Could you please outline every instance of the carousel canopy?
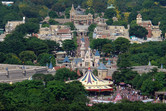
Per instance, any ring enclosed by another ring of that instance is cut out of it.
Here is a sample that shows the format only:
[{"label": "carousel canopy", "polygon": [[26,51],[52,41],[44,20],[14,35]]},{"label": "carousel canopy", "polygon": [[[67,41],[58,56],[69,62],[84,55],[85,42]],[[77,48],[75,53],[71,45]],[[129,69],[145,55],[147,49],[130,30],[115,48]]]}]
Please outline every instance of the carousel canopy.
[{"label": "carousel canopy", "polygon": [[106,91],[111,91],[114,89],[110,86],[114,83],[113,82],[105,80],[100,79],[93,74],[90,68],[88,68],[88,70],[86,74],[80,78],[78,79],[82,84],[83,86],[84,84],[85,89],[89,91],[99,91],[97,92]]}]

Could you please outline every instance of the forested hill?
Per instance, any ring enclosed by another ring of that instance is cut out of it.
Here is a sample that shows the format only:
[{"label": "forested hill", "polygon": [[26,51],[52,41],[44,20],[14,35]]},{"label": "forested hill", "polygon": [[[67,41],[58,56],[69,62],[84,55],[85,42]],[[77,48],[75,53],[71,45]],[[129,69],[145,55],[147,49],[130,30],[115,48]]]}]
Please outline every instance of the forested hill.
[{"label": "forested hill", "polygon": [[[166,18],[164,15],[166,12],[166,0],[10,0],[15,2],[12,6],[4,6],[0,3],[0,28],[4,28],[5,25],[7,21],[12,20],[21,20],[23,16],[26,16],[26,20],[31,22],[35,22],[38,23],[48,15],[55,18],[56,17],[62,18],[65,16],[58,13],[63,11],[67,18],[68,16],[69,18],[69,11],[73,3],[76,8],[79,5],[84,8],[85,8],[87,13],[99,13],[101,16],[101,12],[105,12],[105,18],[111,19],[114,15],[118,18],[119,22],[115,22],[115,23],[110,22],[109,24],[118,25],[125,25],[130,23],[134,20],[136,19],[136,15],[137,15],[139,11],[142,15],[144,20],[152,20],[153,24],[158,24],[159,20],[161,22],[160,26],[163,32],[163,35],[166,31]],[[111,5],[112,3],[115,8],[116,9],[107,9],[107,6]]]}]

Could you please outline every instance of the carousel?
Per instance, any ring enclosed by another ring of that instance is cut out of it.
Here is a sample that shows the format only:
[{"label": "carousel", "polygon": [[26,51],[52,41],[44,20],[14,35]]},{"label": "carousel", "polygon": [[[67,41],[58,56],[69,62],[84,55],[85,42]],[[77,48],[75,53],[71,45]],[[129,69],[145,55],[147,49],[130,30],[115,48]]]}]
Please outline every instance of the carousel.
[{"label": "carousel", "polygon": [[112,84],[113,86],[113,82],[112,81],[104,80],[100,79],[93,74],[89,66],[88,70],[85,75],[78,79],[78,81],[80,81],[87,91],[101,92],[108,91],[113,91]]}]

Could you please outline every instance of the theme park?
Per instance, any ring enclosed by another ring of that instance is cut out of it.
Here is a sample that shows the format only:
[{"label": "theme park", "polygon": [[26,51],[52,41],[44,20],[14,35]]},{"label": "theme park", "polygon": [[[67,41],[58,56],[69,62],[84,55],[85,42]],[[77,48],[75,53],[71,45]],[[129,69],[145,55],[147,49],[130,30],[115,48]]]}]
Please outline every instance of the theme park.
[{"label": "theme park", "polygon": [[165,111],[166,107],[166,22],[166,0],[8,0],[0,0],[0,111]]}]

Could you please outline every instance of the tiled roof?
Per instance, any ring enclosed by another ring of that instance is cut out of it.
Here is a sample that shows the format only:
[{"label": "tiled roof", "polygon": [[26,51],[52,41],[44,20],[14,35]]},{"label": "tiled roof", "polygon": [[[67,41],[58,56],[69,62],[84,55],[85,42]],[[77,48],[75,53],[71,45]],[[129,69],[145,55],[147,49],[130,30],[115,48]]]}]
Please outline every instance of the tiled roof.
[{"label": "tiled roof", "polygon": [[60,68],[65,68],[65,66],[60,66],[62,67],[59,66],[54,67],[55,70],[62,69]]},{"label": "tiled roof", "polygon": [[100,63],[100,66],[97,68],[100,70],[106,70],[107,69],[103,63]]},{"label": "tiled roof", "polygon": [[59,29],[57,33],[70,33],[70,29],[68,28],[66,29]]}]

